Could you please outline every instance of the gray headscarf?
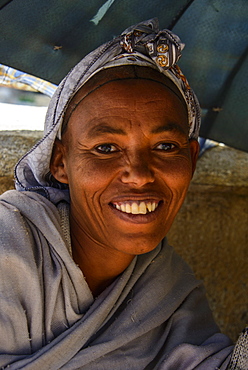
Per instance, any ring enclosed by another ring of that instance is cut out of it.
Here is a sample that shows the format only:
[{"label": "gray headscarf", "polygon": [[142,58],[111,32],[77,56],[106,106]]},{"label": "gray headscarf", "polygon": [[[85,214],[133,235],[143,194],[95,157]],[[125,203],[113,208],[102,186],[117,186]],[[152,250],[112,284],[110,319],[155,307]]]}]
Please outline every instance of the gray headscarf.
[{"label": "gray headscarf", "polygon": [[65,112],[70,101],[79,89],[94,75],[98,72],[104,69],[118,66],[129,65],[135,65],[149,67],[157,70],[169,78],[177,87],[186,103],[188,111],[189,133],[189,138],[197,138],[199,134],[200,120],[200,109],[198,101],[194,93],[190,87],[185,77],[176,63],[181,56],[181,52],[184,47],[179,38],[169,30],[159,30],[158,19],[152,19],[126,29],[121,35],[106,43],[90,53],[79,62],[68,74],[61,82],[51,100],[47,113],[45,122],[44,137],[25,155],[20,160],[17,164],[15,169],[16,189],[20,191],[28,190],[38,192],[45,196],[55,204],[62,200],[69,201],[69,191],[67,185],[58,183],[51,175],[49,168],[52,151],[55,139],[61,137],[61,128]]}]

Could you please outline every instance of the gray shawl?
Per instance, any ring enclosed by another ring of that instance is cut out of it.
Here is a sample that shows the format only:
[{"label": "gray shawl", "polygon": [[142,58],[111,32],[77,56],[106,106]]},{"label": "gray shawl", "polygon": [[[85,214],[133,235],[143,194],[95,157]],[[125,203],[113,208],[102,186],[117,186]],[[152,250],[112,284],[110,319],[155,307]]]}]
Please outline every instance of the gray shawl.
[{"label": "gray shawl", "polygon": [[0,254],[0,367],[11,369],[116,369],[120,370],[135,369],[187,370],[192,369],[226,369],[233,347],[228,338],[219,333],[208,306],[202,285],[195,278],[191,270],[164,240],[156,249],[147,254],[137,257],[116,281],[94,300],[81,271],[70,256],[68,240],[68,220],[66,206],[60,206],[61,212],[49,201],[42,196],[32,192],[18,192],[14,190],[0,196]]}]

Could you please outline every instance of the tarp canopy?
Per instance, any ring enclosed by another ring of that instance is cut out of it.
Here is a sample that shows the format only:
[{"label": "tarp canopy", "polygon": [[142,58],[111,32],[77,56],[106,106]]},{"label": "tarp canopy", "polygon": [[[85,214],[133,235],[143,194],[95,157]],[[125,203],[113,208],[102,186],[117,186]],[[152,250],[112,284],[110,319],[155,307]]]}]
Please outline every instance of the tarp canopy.
[{"label": "tarp canopy", "polygon": [[177,34],[186,45],[179,64],[197,95],[201,104],[203,121],[200,136],[222,142],[235,148],[248,151],[248,0],[94,0],[0,0],[0,63],[17,69],[57,84],[78,61],[89,52],[120,33],[126,28],[141,21],[155,17],[159,18],[160,28],[168,28]]}]

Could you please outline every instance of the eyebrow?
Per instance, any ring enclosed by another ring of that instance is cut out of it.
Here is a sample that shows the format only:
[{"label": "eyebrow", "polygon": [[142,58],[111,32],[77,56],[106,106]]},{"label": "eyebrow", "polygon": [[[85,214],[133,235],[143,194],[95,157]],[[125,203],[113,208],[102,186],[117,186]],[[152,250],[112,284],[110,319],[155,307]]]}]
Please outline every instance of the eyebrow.
[{"label": "eyebrow", "polygon": [[169,123],[165,124],[167,125],[163,125],[158,127],[153,130],[152,129],[152,133],[157,134],[170,131],[170,132],[173,131],[178,132],[184,135],[189,133],[182,127],[182,126],[176,123],[173,122]]},{"label": "eyebrow", "polygon": [[88,135],[91,139],[92,138],[96,137],[102,134],[111,134],[126,135],[126,134],[122,129],[118,129],[108,125],[99,125],[95,126],[89,130]]},{"label": "eyebrow", "polygon": [[[124,136],[128,134],[125,131],[121,129],[115,128],[106,124],[100,124],[98,125],[93,127],[89,130],[88,135],[89,138],[93,138],[97,137],[102,134],[113,134],[122,135]],[[159,126],[153,130],[152,131],[153,134],[157,134],[165,132],[178,132],[184,135],[186,135],[189,133],[184,130],[182,126],[176,123],[170,122],[172,123],[168,123],[165,125]]]}]

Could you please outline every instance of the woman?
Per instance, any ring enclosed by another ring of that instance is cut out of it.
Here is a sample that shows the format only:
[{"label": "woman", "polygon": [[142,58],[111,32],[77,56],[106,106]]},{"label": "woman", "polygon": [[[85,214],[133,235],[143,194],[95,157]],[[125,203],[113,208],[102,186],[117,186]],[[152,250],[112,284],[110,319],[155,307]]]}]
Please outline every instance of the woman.
[{"label": "woman", "polygon": [[219,332],[208,306],[202,284],[195,279],[190,269],[167,243],[165,237],[185,197],[197,161],[200,112],[197,100],[176,63],[180,56],[183,46],[177,36],[166,30],[159,32],[156,20],[151,20],[130,28],[118,37],[89,54],[62,81],[51,101],[47,114],[44,138],[18,162],[15,170],[17,191],[6,192],[1,198],[1,270],[1,316],[0,363],[3,368],[86,369],[227,369],[233,348],[231,341]]}]

